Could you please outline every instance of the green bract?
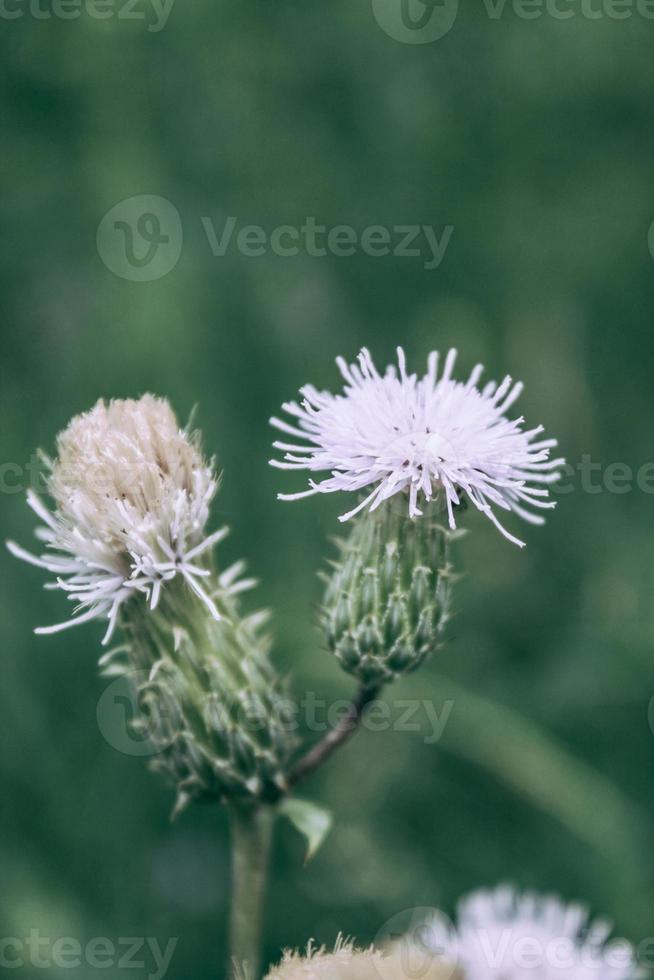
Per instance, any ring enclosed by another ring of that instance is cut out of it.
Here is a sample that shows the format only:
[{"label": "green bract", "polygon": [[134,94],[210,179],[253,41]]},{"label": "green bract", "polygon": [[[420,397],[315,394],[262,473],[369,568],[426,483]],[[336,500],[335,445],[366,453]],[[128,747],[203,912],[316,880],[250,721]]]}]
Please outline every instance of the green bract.
[{"label": "green bract", "polygon": [[163,773],[177,789],[176,813],[193,800],[246,803],[276,799],[285,788],[285,768],[295,743],[289,723],[289,703],[268,657],[267,640],[262,634],[263,613],[240,619],[236,598],[219,589],[211,593],[222,618],[217,622],[202,603],[181,583],[172,583],[153,612],[140,598],[126,605],[122,625],[127,644],[103,660],[110,674],[125,673],[134,679],[141,715],[132,726],[149,740],[152,750],[152,769]]},{"label": "green bract", "polygon": [[329,646],[346,671],[354,675],[365,686],[377,686],[416,669],[439,645],[448,613],[453,574],[449,559],[449,545],[455,534],[442,525],[435,505],[430,505],[420,519],[409,519],[404,509],[389,501],[375,511],[365,513],[357,518],[347,539],[336,541],[341,555],[333,565],[320,615]]}]

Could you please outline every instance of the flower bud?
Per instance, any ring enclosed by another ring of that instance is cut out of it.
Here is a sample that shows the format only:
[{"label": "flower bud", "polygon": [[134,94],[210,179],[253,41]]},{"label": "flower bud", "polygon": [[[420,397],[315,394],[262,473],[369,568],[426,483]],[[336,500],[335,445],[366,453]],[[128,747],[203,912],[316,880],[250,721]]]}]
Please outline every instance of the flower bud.
[{"label": "flower bud", "polygon": [[133,726],[147,738],[152,751],[151,769],[161,773],[177,790],[176,814],[192,800],[203,802],[248,802],[274,800],[285,787],[285,768],[294,745],[287,699],[268,657],[267,642],[261,632],[262,614],[240,619],[235,597],[220,588],[211,595],[221,616],[217,621],[198,598],[182,593],[183,585],[172,583],[153,613],[143,604],[132,604],[125,610],[123,623],[126,645],[103,659],[103,665],[111,674],[136,670],[138,702],[142,713]]},{"label": "flower bud", "polygon": [[438,519],[437,503],[433,504],[420,521],[408,518],[403,509],[390,500],[373,512],[362,513],[354,522],[349,538],[337,542],[340,553],[329,578],[321,612],[321,619],[330,649],[347,672],[355,675],[364,686],[377,686],[415,669],[437,648],[447,618],[453,573],[449,561],[449,544],[456,533],[444,528]]}]

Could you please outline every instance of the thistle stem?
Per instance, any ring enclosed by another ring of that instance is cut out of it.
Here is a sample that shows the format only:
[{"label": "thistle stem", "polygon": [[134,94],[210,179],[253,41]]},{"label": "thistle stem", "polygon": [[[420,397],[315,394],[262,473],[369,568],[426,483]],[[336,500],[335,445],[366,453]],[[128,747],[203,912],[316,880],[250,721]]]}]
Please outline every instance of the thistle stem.
[{"label": "thistle stem", "polygon": [[321,766],[338,747],[350,739],[359,726],[365,709],[370,702],[375,700],[381,689],[381,685],[366,687],[360,687],[348,710],[342,716],[337,724],[314,746],[296,762],[288,775],[288,784],[292,787]]},{"label": "thistle stem", "polygon": [[273,807],[263,806],[237,807],[232,805],[230,812],[232,851],[232,885],[230,935],[230,953],[229,976],[235,980],[245,977],[249,980],[259,980],[260,954],[263,912],[270,846],[274,821]]}]

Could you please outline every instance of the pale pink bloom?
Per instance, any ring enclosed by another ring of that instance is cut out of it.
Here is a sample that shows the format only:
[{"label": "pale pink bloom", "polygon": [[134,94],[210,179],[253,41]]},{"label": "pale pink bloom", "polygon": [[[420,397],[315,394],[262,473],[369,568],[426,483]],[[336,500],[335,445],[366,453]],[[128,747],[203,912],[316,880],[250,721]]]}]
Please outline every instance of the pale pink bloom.
[{"label": "pale pink bloom", "polygon": [[464,496],[491,520],[508,539],[521,546],[525,544],[502,526],[495,511],[513,512],[530,523],[541,524],[545,521],[537,511],[554,507],[547,486],[557,480],[563,459],[549,459],[557,440],[542,438],[543,426],[525,430],[523,417],[509,419],[506,415],[524,387],[507,376],[499,385],[493,382],[477,387],[484,367],[477,365],[464,383],[451,378],[457,351],[449,350],[439,378],[439,353],[429,354],[426,375],[408,374],[403,348],[397,349],[399,370],[391,364],[382,375],[377,370],[368,349],[362,349],[356,364],[348,365],[341,357],[336,360],[345,382],[342,394],[335,395],[307,385],[300,390],[302,401],[284,403],[283,408],[292,418],[292,423],[273,417],[270,423],[296,441],[279,440],[273,444],[284,453],[283,460],[271,460],[271,464],[282,469],[330,472],[320,483],[309,478],[309,489],[298,493],[278,495],[280,499],[292,500],[318,493],[369,491],[363,500],[339,518],[344,522],[366,507],[373,510],[398,493],[407,494],[409,515],[414,518],[423,514],[418,504],[440,497],[445,501],[450,528],[456,527],[454,509]]}]

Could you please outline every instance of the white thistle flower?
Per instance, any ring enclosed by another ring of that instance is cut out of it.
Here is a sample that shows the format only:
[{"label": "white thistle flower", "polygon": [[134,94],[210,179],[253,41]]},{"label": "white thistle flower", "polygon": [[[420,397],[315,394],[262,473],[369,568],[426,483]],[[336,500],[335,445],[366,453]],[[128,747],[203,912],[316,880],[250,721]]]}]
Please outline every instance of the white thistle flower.
[{"label": "white thistle flower", "polygon": [[533,524],[542,524],[544,518],[531,510],[555,507],[546,485],[556,481],[562,460],[548,458],[556,440],[538,438],[544,428],[523,429],[523,418],[509,419],[505,415],[524,387],[507,376],[500,385],[490,381],[481,390],[476,386],[484,367],[477,365],[465,383],[451,379],[457,351],[450,349],[439,379],[437,351],[429,354],[427,372],[422,378],[407,373],[404,351],[398,347],[399,373],[393,364],[380,376],[367,349],[363,349],[352,366],[339,357],[336,361],[345,381],[343,394],[333,395],[306,384],[300,391],[303,401],[285,403],[282,408],[295,419],[294,425],[274,417],[270,423],[288,435],[304,441],[302,445],[279,440],[273,444],[285,453],[283,461],[271,460],[271,464],[282,469],[306,469],[311,472],[330,471],[332,475],[318,483],[310,479],[310,489],[299,493],[277,495],[287,501],[315,494],[374,488],[359,505],[339,518],[344,522],[368,505],[372,511],[395,494],[408,491],[410,517],[420,516],[419,499],[427,501],[444,494],[451,529],[456,527],[453,508],[460,503],[462,493],[497,526],[504,536],[522,547],[524,543],[504,529],[492,508],[513,512]]},{"label": "white thistle flower", "polygon": [[[218,621],[221,617],[210,594],[200,583],[211,574],[199,559],[228,533],[225,528],[207,536],[205,528],[217,483],[213,465],[203,460],[196,437],[180,429],[168,401],[147,394],[138,400],[99,401],[91,411],[74,418],[57,439],[57,460],[49,462],[48,489],[55,505],[52,513],[31,489],[27,501],[43,523],[35,535],[46,544],[46,551],[39,557],[8,541],[11,553],[57,576],[47,587],[61,589],[77,605],[72,619],[35,632],[50,633],[93,619],[108,619],[103,645],[110,641],[122,604],[139,591],[146,594],[152,609],[156,608],[164,585],[180,575]],[[249,585],[230,580],[222,584],[234,591]]]},{"label": "white thistle flower", "polygon": [[633,949],[626,941],[607,942],[612,928],[605,921],[590,921],[587,910],[581,905],[564,903],[557,897],[517,893],[511,886],[501,886],[493,890],[480,890],[463,899],[458,908],[458,922],[455,937],[436,919],[432,927],[430,944],[438,954],[457,962],[466,980],[630,980],[644,974],[637,972]]}]

